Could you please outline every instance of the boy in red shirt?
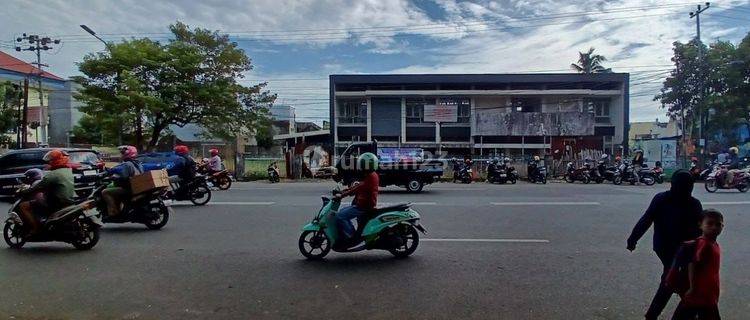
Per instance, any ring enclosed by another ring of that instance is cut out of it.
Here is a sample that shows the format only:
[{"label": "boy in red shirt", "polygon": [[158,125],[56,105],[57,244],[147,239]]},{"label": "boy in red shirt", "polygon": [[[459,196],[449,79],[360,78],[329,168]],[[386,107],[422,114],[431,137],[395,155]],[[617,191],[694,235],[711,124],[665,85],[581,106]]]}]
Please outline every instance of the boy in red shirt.
[{"label": "boy in red shirt", "polygon": [[684,295],[673,316],[672,320],[689,319],[720,319],[718,304],[720,289],[720,279],[719,275],[721,250],[716,240],[723,229],[723,215],[715,209],[708,209],[703,211],[703,215],[700,226],[703,235],[695,240],[695,254],[692,262],[688,265],[689,289]]}]

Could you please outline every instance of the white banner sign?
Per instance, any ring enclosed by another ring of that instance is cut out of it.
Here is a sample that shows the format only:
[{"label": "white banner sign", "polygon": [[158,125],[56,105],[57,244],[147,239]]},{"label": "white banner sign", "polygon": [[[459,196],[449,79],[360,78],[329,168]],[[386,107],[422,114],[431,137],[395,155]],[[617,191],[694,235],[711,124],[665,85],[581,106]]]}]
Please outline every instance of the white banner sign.
[{"label": "white banner sign", "polygon": [[442,123],[449,122],[457,122],[458,106],[455,104],[442,104],[438,105],[424,105],[424,122],[438,122]]}]

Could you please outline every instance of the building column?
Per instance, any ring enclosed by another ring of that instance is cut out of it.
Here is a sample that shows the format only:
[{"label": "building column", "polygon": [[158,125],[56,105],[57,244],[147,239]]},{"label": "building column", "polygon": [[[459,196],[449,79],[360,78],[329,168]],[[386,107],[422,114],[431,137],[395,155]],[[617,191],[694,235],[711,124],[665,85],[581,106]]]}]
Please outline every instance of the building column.
[{"label": "building column", "polygon": [[366,101],[367,101],[367,140],[368,142],[372,141],[372,103],[371,98],[368,97]]},{"label": "building column", "polygon": [[401,102],[401,129],[400,142],[402,143],[406,143],[406,98],[402,97]]}]

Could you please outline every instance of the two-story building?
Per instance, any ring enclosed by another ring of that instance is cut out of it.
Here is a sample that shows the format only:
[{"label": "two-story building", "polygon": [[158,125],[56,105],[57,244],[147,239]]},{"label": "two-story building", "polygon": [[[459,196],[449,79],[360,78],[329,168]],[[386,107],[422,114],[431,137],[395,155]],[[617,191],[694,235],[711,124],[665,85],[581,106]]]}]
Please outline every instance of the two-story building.
[{"label": "two-story building", "polygon": [[330,75],[330,114],[332,138],[337,154],[351,142],[377,140],[381,146],[407,147],[420,147],[428,151],[451,155],[504,155],[560,154],[566,150],[603,150],[616,155],[627,149],[629,113],[629,74],[617,73],[595,74],[395,74],[373,75]]}]

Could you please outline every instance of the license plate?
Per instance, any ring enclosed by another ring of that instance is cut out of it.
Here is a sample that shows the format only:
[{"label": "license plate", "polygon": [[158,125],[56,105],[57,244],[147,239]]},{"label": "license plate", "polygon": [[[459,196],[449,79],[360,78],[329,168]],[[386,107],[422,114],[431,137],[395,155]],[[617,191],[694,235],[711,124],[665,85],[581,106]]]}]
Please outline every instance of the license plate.
[{"label": "license plate", "polygon": [[84,171],[83,172],[83,176],[93,176],[97,174],[97,171],[95,170],[86,170]]}]

